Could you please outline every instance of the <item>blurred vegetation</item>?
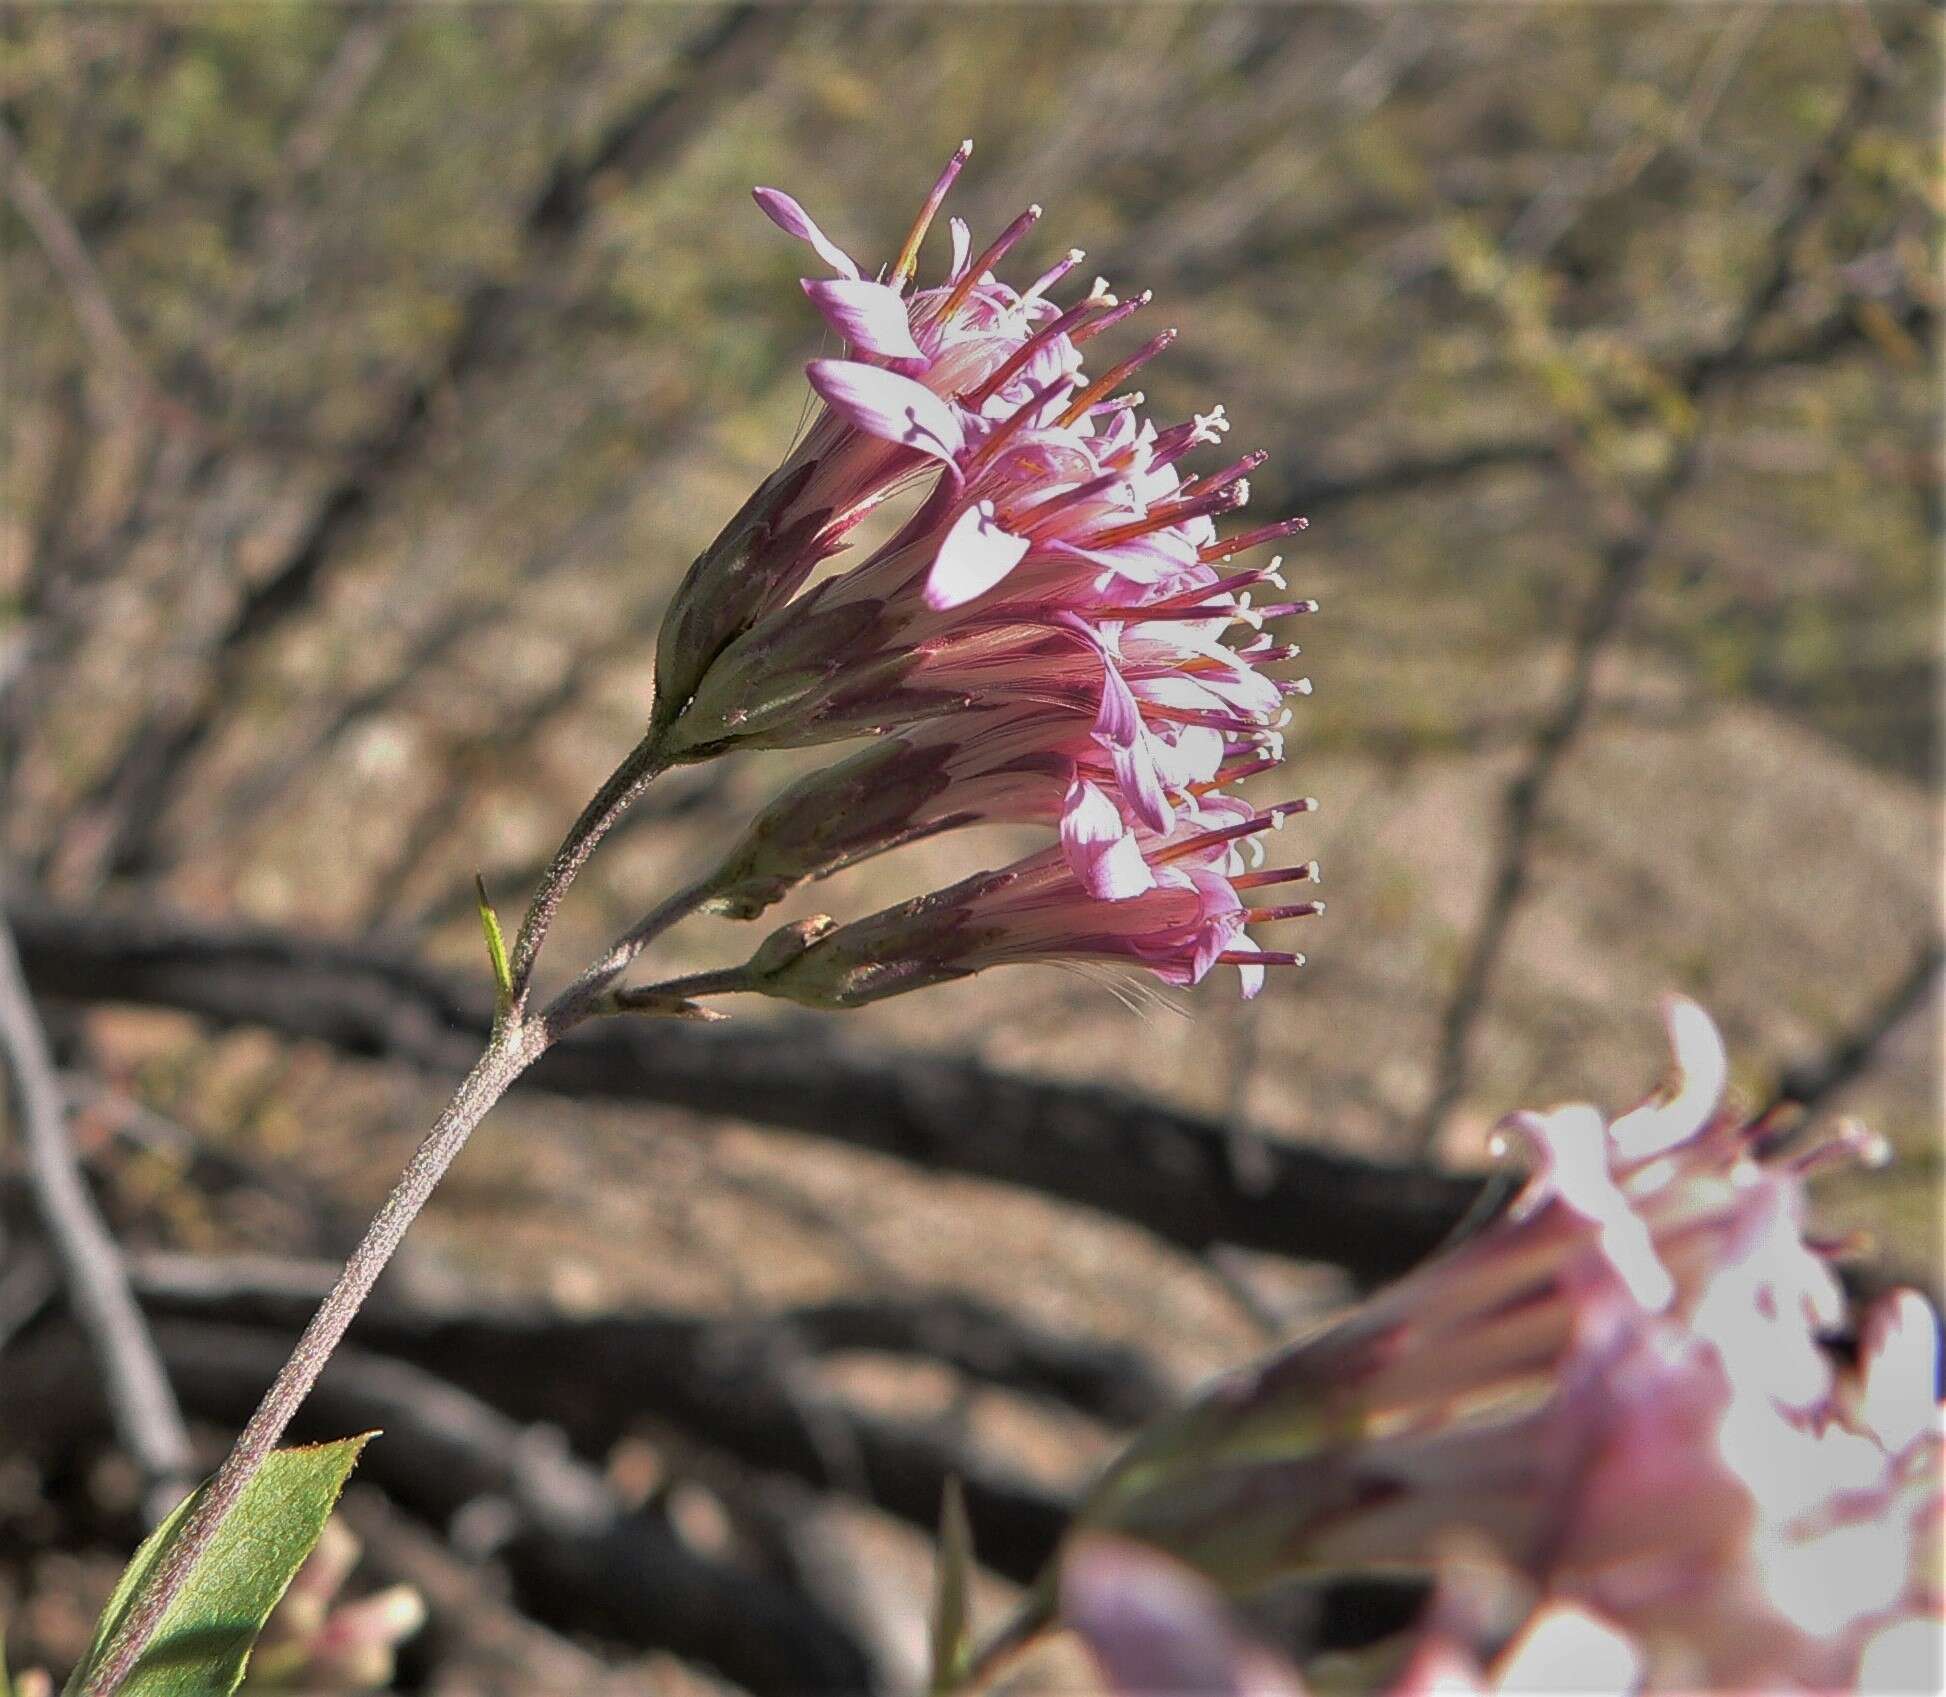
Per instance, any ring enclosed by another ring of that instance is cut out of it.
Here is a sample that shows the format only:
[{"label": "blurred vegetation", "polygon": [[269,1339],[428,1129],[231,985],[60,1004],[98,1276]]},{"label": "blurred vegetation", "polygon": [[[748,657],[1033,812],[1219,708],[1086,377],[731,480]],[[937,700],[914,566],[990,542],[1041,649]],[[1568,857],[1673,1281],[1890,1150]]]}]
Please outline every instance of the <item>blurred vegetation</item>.
[{"label": "blurred vegetation", "polygon": [[[750,207],[753,181],[788,188],[855,254],[891,252],[931,174],[963,134],[978,140],[955,207],[986,235],[1031,199],[1049,208],[1022,274],[1070,244],[1183,338],[1142,380],[1160,418],[1225,403],[1238,448],[1269,447],[1252,511],[1313,518],[1287,555],[1318,687],[1293,727],[1294,783],[1325,803],[1314,833],[1332,905],[1306,938],[1312,969],[1245,1010],[1210,985],[1181,1022],[1049,973],[1005,975],[848,1017],[847,1032],[1139,1087],[1188,1106],[1369,1153],[1477,1163],[1501,1111],[1590,1092],[1626,1101],[1661,1065],[1654,996],[1682,987],[1713,1007],[1757,1100],[1862,1044],[1818,1106],[1860,1112],[1902,1150],[1895,1169],[1836,1183],[1832,1209],[1925,1267],[1938,1255],[1938,873],[1940,24],[1926,5],[824,5],[769,8],[710,60],[728,13],[694,6],[24,5],[0,19],[7,359],[0,525],[0,852],[21,889],[103,912],[158,906],[408,947],[478,977],[472,871],[506,902],[645,718],[654,626],[681,569],[791,440],[815,327],[795,284],[804,257]],[[1187,1374],[1246,1348],[1251,1329],[1197,1274],[1121,1229],[830,1148],[684,1118],[600,1113],[519,1102],[470,1156],[421,1248],[487,1283],[589,1304],[629,1296],[735,1307],[881,1279],[947,1282],[1145,1346]],[[59,1026],[69,1062],[210,1148],[300,1181],[355,1218],[419,1124],[425,1084],[307,1045],[98,1008]],[[788,761],[751,760],[676,779],[590,881],[560,952],[631,916],[783,779]],[[134,1241],[192,1248],[293,1246],[291,1203],[272,1189],[205,1195],[155,1140],[102,1175]],[[857,912],[988,860],[992,842],[935,844],[811,891],[797,911]],[[649,139],[561,183],[638,112]],[[676,965],[728,957],[708,927],[686,927]],[[296,1240],[341,1248],[342,1222],[310,1220]]]}]

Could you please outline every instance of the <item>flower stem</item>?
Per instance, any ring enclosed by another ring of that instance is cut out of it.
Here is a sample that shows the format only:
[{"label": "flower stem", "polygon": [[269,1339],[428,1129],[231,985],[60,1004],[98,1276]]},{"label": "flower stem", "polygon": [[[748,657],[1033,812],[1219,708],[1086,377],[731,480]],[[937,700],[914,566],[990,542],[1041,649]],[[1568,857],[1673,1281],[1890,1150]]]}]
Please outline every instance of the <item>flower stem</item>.
[{"label": "flower stem", "polygon": [[525,915],[510,960],[511,994],[500,998],[487,1047],[418,1148],[220,1469],[209,1481],[172,1544],[143,1587],[87,1687],[87,1697],[112,1697],[128,1676],[215,1534],[283,1435],[409,1228],[479,1123],[524,1071],[561,1036],[598,1011],[601,995],[656,936],[708,898],[708,882],[687,887],[661,904],[617,940],[539,1015],[526,1012],[538,956],[568,888],[602,839],[665,765],[652,734],[630,751],[571,827],[542,877]]},{"label": "flower stem", "polygon": [[544,1048],[538,1029],[515,1026],[498,1033],[419,1146],[219,1471],[215,1474],[127,1617],[88,1687],[89,1697],[109,1697],[124,1681],[203,1552],[300,1407],[407,1230],[481,1119]]},{"label": "flower stem", "polygon": [[541,879],[520,927],[511,956],[511,1016],[516,1022],[525,1009],[537,960],[559,905],[571,883],[613,825],[666,765],[653,733],[636,745],[608,778],[571,827]]}]

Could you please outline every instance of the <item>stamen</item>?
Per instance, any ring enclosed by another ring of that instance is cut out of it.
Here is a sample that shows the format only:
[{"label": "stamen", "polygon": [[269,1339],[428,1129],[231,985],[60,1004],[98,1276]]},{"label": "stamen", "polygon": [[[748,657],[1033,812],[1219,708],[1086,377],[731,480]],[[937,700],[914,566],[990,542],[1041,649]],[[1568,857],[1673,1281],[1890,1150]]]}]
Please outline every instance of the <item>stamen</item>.
[{"label": "stamen", "polygon": [[1839,1123],[1827,1137],[1789,1158],[1785,1164],[1799,1176],[1807,1176],[1837,1165],[1857,1165],[1869,1168],[1883,1167],[1893,1157],[1890,1145],[1882,1136],[1871,1131],[1858,1122],[1848,1120]]},{"label": "stamen", "polygon": [[1214,474],[1201,484],[1200,488],[1205,492],[1224,487],[1239,480],[1265,463],[1269,457],[1268,451],[1259,449],[1243,456],[1229,466]]},{"label": "stamen", "polygon": [[[1302,902],[1251,910],[1249,916],[1250,923],[1270,923],[1322,915],[1326,906],[1320,899]],[[1232,880],[1233,887],[1237,880]]]},{"label": "stamen", "polygon": [[[1028,534],[1030,527],[1067,508],[1094,498],[1126,480],[1120,472],[1108,472],[1088,481],[1058,492],[1022,509],[1016,509],[1006,516],[1006,529],[1017,535]],[[1096,610],[1094,617],[1122,617],[1123,609]]]},{"label": "stamen", "polygon": [[1113,367],[1081,393],[1057,421],[1061,428],[1071,427],[1097,402],[1111,394],[1123,381],[1165,349],[1176,339],[1178,331],[1173,327],[1162,332],[1133,355]]},{"label": "stamen", "polygon": [[1277,538],[1296,534],[1308,528],[1308,518],[1295,517],[1222,539],[1205,546],[1198,556],[1206,563],[1217,563],[1228,559],[1233,555]]},{"label": "stamen", "polygon": [[980,254],[970,262],[966,273],[941,305],[937,317],[942,323],[951,318],[983,276],[1029,231],[1042,215],[1042,206],[1033,203],[1020,215]]},{"label": "stamen", "polygon": [[1116,298],[1091,294],[1032,335],[988,377],[962,397],[964,404],[976,408],[995,393],[1056,338],[1069,332],[1091,312],[1114,306]]},{"label": "stamen", "polygon": [[1299,953],[1284,951],[1239,951],[1225,951],[1217,956],[1216,960],[1221,963],[1242,966],[1275,967],[1303,967],[1306,963],[1306,957]]},{"label": "stamen", "polygon": [[1064,374],[1033,391],[1013,413],[1009,415],[971,457],[966,468],[967,481],[990,465],[1001,448],[1050,402],[1063,391],[1074,386],[1078,379],[1077,374]]},{"label": "stamen", "polygon": [[973,141],[967,138],[960,145],[936,181],[921,208],[907,236],[894,267],[891,283],[900,293],[916,274],[919,249],[938,209],[973,150]]},{"label": "stamen", "polygon": [[1153,290],[1145,290],[1138,295],[1115,306],[1114,310],[1078,330],[1070,338],[1077,346],[1081,345],[1123,321],[1151,303],[1153,299]]},{"label": "stamen", "polygon": [[1232,876],[1228,881],[1238,890],[1265,887],[1283,883],[1320,882],[1319,864],[1314,860],[1303,864]]},{"label": "stamen", "polygon": [[1231,428],[1224,409],[1219,403],[1210,413],[1193,415],[1192,420],[1180,423],[1160,432],[1153,450],[1153,463],[1159,466],[1169,465],[1197,446],[1214,443]]},{"label": "stamen", "polygon": [[1152,852],[1149,858],[1155,862],[1166,862],[1200,850],[1242,837],[1258,835],[1267,829],[1280,831],[1287,816],[1316,810],[1318,804],[1315,798],[1299,798],[1290,802],[1279,804],[1245,820],[1197,834],[1178,843],[1166,845]]},{"label": "stamen", "polygon": [[1189,500],[1161,503],[1142,517],[1098,533],[1088,540],[1091,547],[1109,547],[1150,534],[1195,517],[1224,514],[1248,503],[1249,484],[1240,478],[1228,486],[1199,492]]},{"label": "stamen", "polygon": [[[1037,279],[1022,296],[1023,300],[1037,300],[1081,263],[1086,258],[1084,250],[1073,248]],[[1105,280],[1097,279],[1097,288],[1105,288]]]}]

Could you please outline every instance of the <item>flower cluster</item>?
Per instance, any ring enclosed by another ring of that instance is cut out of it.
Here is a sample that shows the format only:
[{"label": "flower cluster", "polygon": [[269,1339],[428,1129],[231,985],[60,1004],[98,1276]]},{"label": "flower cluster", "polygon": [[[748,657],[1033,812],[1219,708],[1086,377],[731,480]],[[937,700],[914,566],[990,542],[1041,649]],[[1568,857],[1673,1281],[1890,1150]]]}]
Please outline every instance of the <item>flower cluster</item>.
[{"label": "flower cluster", "polygon": [[1805,1237],[1805,1173],[1868,1142],[1849,1131],[1795,1156],[1778,1149],[1776,1126],[1748,1123],[1721,1105],[1727,1070],[1721,1041],[1702,1010],[1679,1000],[1669,1008],[1679,1087],[1610,1123],[1585,1104],[1509,1121],[1539,1157],[1536,1174],[1506,1217],[1316,1337],[1220,1384],[1182,1416],[1139,1441],[1098,1487],[1082,1523],[1156,1543],[1233,1590],[1248,1591],[1302,1572],[1425,1562],[1455,1539],[1478,1541],[1533,1586],[1537,1599],[1590,1611],[1637,1645],[1652,1689],[1833,1689],[1902,1672],[1913,1690],[1936,1688],[1942,1523],[1937,1324],[1925,1301],[1908,1291],[1885,1298],[1862,1318],[1854,1367],[1826,1347],[1847,1316],[1826,1252]]},{"label": "flower cluster", "polygon": [[[1049,294],[1082,260],[1074,250],[1022,290],[1001,281],[994,269],[1040,217],[1031,207],[979,254],[956,219],[949,272],[938,286],[913,290],[922,238],[967,155],[963,147],[937,181],[896,262],[871,279],[785,194],[756,191],[766,215],[809,245],[832,275],[804,279],[804,291],[847,348],[806,368],[822,407],[799,446],[692,569],[667,615],[659,649],[655,746],[671,762],[699,761],[736,748],[804,746],[871,735],[884,740],[779,798],[709,882],[715,906],[748,917],[797,883],[925,834],[986,820],[1050,825],[1059,847],[820,941],[756,987],[821,1005],[846,1005],[1007,960],[1103,958],[1151,967],[1169,982],[1194,983],[1219,960],[1244,966],[1248,990],[1295,953],[1259,951],[1244,924],[1317,912],[1316,902],[1250,909],[1244,891],[1316,870],[1260,874],[1258,835],[1308,803],[1256,811],[1226,787],[1280,763],[1286,698],[1309,687],[1271,674],[1296,653],[1263,626],[1314,604],[1285,598],[1277,563],[1241,570],[1233,557],[1302,527],[1298,519],[1221,537],[1214,521],[1246,504],[1257,453],[1202,475],[1179,467],[1229,428],[1221,410],[1158,429],[1123,383],[1174,339],[1167,330],[1092,377],[1082,350],[1148,302],[1118,299],[1101,279],[1065,308]],[[866,515],[899,489],[914,489],[918,505],[896,533],[847,570],[812,578]]]},{"label": "flower cluster", "polygon": [[363,1554],[361,1542],[336,1516],[326,1522],[322,1536],[271,1615],[251,1657],[245,1692],[379,1690],[393,1684],[396,1648],[421,1629],[427,1616],[424,1601],[411,1585],[396,1584],[346,1602],[340,1595]]}]

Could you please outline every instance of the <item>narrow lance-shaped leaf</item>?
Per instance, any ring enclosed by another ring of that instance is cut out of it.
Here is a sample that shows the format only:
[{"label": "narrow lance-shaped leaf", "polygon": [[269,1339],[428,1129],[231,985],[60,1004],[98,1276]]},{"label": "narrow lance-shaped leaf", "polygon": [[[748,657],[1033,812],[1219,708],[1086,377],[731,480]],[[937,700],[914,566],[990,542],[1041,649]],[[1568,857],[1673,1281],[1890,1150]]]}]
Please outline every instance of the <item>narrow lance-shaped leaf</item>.
[{"label": "narrow lance-shaped leaf", "polygon": [[969,1645],[969,1594],[973,1559],[972,1536],[959,1480],[948,1478],[943,1497],[931,1632],[931,1678],[928,1691],[935,1694],[951,1690],[957,1683]]},{"label": "narrow lance-shaped leaf", "polygon": [[512,1003],[512,984],[510,964],[501,927],[486,890],[483,876],[476,873],[476,896],[479,914],[496,986],[496,1013],[504,1013]]},{"label": "narrow lance-shaped leaf", "polygon": [[[228,1697],[241,1682],[250,1651],[270,1613],[317,1542],[362,1449],[373,1433],[329,1443],[274,1452],[248,1485],[175,1596],[120,1689],[117,1697]],[[200,1491],[183,1502],[142,1545],[122,1575],[99,1621],[90,1647],[64,1689],[64,1697],[82,1697],[148,1579],[159,1567],[199,1501]]]}]

